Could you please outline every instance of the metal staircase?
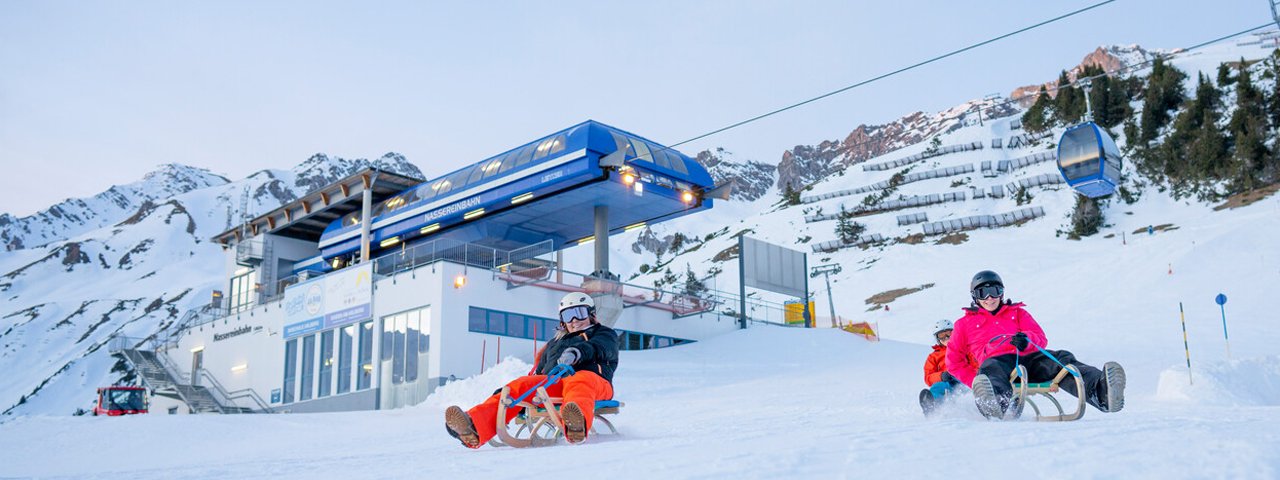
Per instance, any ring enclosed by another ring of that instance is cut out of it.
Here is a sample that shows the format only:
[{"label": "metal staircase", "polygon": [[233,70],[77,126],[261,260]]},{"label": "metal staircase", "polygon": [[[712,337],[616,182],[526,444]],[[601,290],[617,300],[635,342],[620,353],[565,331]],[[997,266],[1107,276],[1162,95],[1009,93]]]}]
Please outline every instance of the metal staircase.
[{"label": "metal staircase", "polygon": [[[175,398],[184,402],[193,413],[218,413],[222,414],[270,412],[270,407],[249,389],[228,393],[208,372],[201,369],[199,373],[200,377],[211,382],[212,388],[193,384],[189,376],[176,373],[178,369],[173,367],[165,354],[139,348],[141,341],[124,337],[116,337],[111,340],[110,353],[128,362],[139,375],[145,386],[152,390],[155,394]],[[260,410],[237,406],[233,400],[237,398],[249,398],[260,406]]]}]

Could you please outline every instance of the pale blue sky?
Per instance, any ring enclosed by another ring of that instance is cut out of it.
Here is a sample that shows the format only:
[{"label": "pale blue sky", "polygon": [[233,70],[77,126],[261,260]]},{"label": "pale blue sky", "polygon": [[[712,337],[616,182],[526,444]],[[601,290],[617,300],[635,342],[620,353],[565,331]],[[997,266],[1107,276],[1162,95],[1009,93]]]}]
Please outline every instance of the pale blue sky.
[{"label": "pale blue sky", "polygon": [[[235,180],[262,168],[289,168],[317,151],[344,157],[377,157],[390,150],[402,153],[432,177],[584,120],[596,119],[668,144],[1094,3],[1093,1],[883,2],[819,1],[767,2],[691,1],[599,2],[68,2],[11,0],[0,3],[0,159],[11,185],[0,191],[0,211],[25,216],[67,197],[86,196],[139,178],[159,164],[173,162],[205,167]],[[1085,14],[681,148],[686,154],[720,145],[745,157],[775,163],[786,148],[844,137],[856,124],[885,122],[916,110],[935,111],[990,93],[1006,94],[1016,86],[1050,80],[1100,44],[1137,44],[1157,48],[1181,47],[1264,23],[1271,13],[1263,0],[1153,1],[1122,0]]]}]

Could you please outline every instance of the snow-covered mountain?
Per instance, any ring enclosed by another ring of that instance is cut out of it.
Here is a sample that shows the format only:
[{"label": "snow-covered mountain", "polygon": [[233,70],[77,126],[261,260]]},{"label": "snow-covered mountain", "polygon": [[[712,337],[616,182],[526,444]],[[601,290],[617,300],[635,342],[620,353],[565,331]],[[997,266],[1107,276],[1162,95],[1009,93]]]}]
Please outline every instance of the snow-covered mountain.
[{"label": "snow-covered mountain", "polygon": [[124,185],[114,186],[90,198],[68,199],[30,216],[16,218],[8,214],[0,214],[0,242],[5,250],[35,248],[72,237],[94,229],[118,222],[137,211],[143,204],[185,193],[197,189],[226,184],[230,181],[205,169],[176,164],[166,164],[147,174],[139,181]]},{"label": "snow-covered mountain", "polygon": [[107,192],[132,191],[129,202],[138,202],[131,212],[102,207],[103,202],[71,201],[93,206],[93,222],[106,224],[84,228],[61,217],[33,231],[63,232],[64,237],[38,248],[15,249],[0,255],[0,371],[12,372],[0,378],[0,407],[8,415],[30,412],[70,413],[89,404],[85,392],[113,383],[128,372],[112,370],[115,362],[102,347],[115,335],[144,338],[153,335],[191,309],[208,301],[209,293],[224,281],[222,249],[208,239],[242,220],[241,204],[247,205],[247,216],[256,216],[368,166],[420,178],[421,172],[399,154],[389,153],[376,160],[337,158],[318,153],[290,170],[262,170],[234,183],[200,169],[169,165],[160,171],[199,174],[169,177],[172,185],[154,173],[127,188],[115,187]]}]

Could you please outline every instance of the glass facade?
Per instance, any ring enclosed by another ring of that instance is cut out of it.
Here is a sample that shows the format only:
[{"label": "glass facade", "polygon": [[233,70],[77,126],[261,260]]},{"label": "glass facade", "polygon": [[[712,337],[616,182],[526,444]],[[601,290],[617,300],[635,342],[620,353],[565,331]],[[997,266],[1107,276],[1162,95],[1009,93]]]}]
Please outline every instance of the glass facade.
[{"label": "glass facade", "polygon": [[[531,339],[536,338],[540,341],[548,341],[554,336],[559,325],[558,320],[474,307],[470,307],[469,314],[468,330],[472,332],[499,335],[518,338]],[[694,342],[693,340],[615,329],[619,336],[619,346],[621,350],[638,350],[660,348]]]},{"label": "glass facade", "polygon": [[313,393],[315,364],[315,336],[311,335],[302,338],[302,353],[300,363],[300,385],[298,397],[299,401],[311,400]]},{"label": "glass facade", "polygon": [[285,347],[285,356],[282,403],[287,404],[294,402],[294,389],[296,377],[297,366],[296,362],[297,344],[297,340],[293,339],[286,342]]},{"label": "glass facade", "polygon": [[357,381],[357,390],[364,390],[371,387],[371,381],[374,369],[372,356],[373,338],[374,334],[373,329],[373,320],[368,320],[360,324],[358,363],[359,367]]},{"label": "glass facade", "polygon": [[331,395],[334,358],[333,354],[334,340],[334,329],[320,333],[320,359],[317,398],[323,398]]},{"label": "glass facade", "polygon": [[390,381],[392,385],[418,381],[421,364],[429,348],[429,338],[428,333],[430,329],[429,310],[424,308],[412,310],[382,318],[383,325],[382,340],[383,349],[381,357],[385,369],[390,367]]},{"label": "glass facade", "polygon": [[247,273],[233,277],[230,283],[229,309],[230,313],[240,312],[249,309],[254,302],[253,296],[254,290],[253,280],[254,272],[251,271]]},{"label": "glass facade", "polygon": [[344,394],[351,390],[353,340],[354,341],[357,325],[349,325],[339,329],[337,394]]}]

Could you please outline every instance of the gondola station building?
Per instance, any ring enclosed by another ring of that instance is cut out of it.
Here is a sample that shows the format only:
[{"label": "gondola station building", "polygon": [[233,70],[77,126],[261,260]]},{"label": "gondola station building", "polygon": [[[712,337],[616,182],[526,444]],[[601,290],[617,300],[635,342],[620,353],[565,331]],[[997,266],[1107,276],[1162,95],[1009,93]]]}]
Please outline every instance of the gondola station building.
[{"label": "gondola station building", "polygon": [[[384,409],[416,404],[448,380],[470,376],[508,355],[531,359],[535,348],[555,335],[557,300],[568,292],[587,292],[596,299],[599,319],[619,332],[622,349],[662,348],[700,340],[738,328],[738,319],[718,314],[718,300],[623,284],[609,270],[609,236],[711,208],[718,190],[707,171],[691,158],[630,133],[590,120],[428,182],[368,168],[214,237],[226,251],[227,287],[210,293],[210,304],[190,312],[160,337],[147,341],[116,341],[111,350],[133,364],[156,395],[152,412],[310,412]],[[563,248],[588,244],[594,249],[594,273],[578,273],[563,269]]]}]

